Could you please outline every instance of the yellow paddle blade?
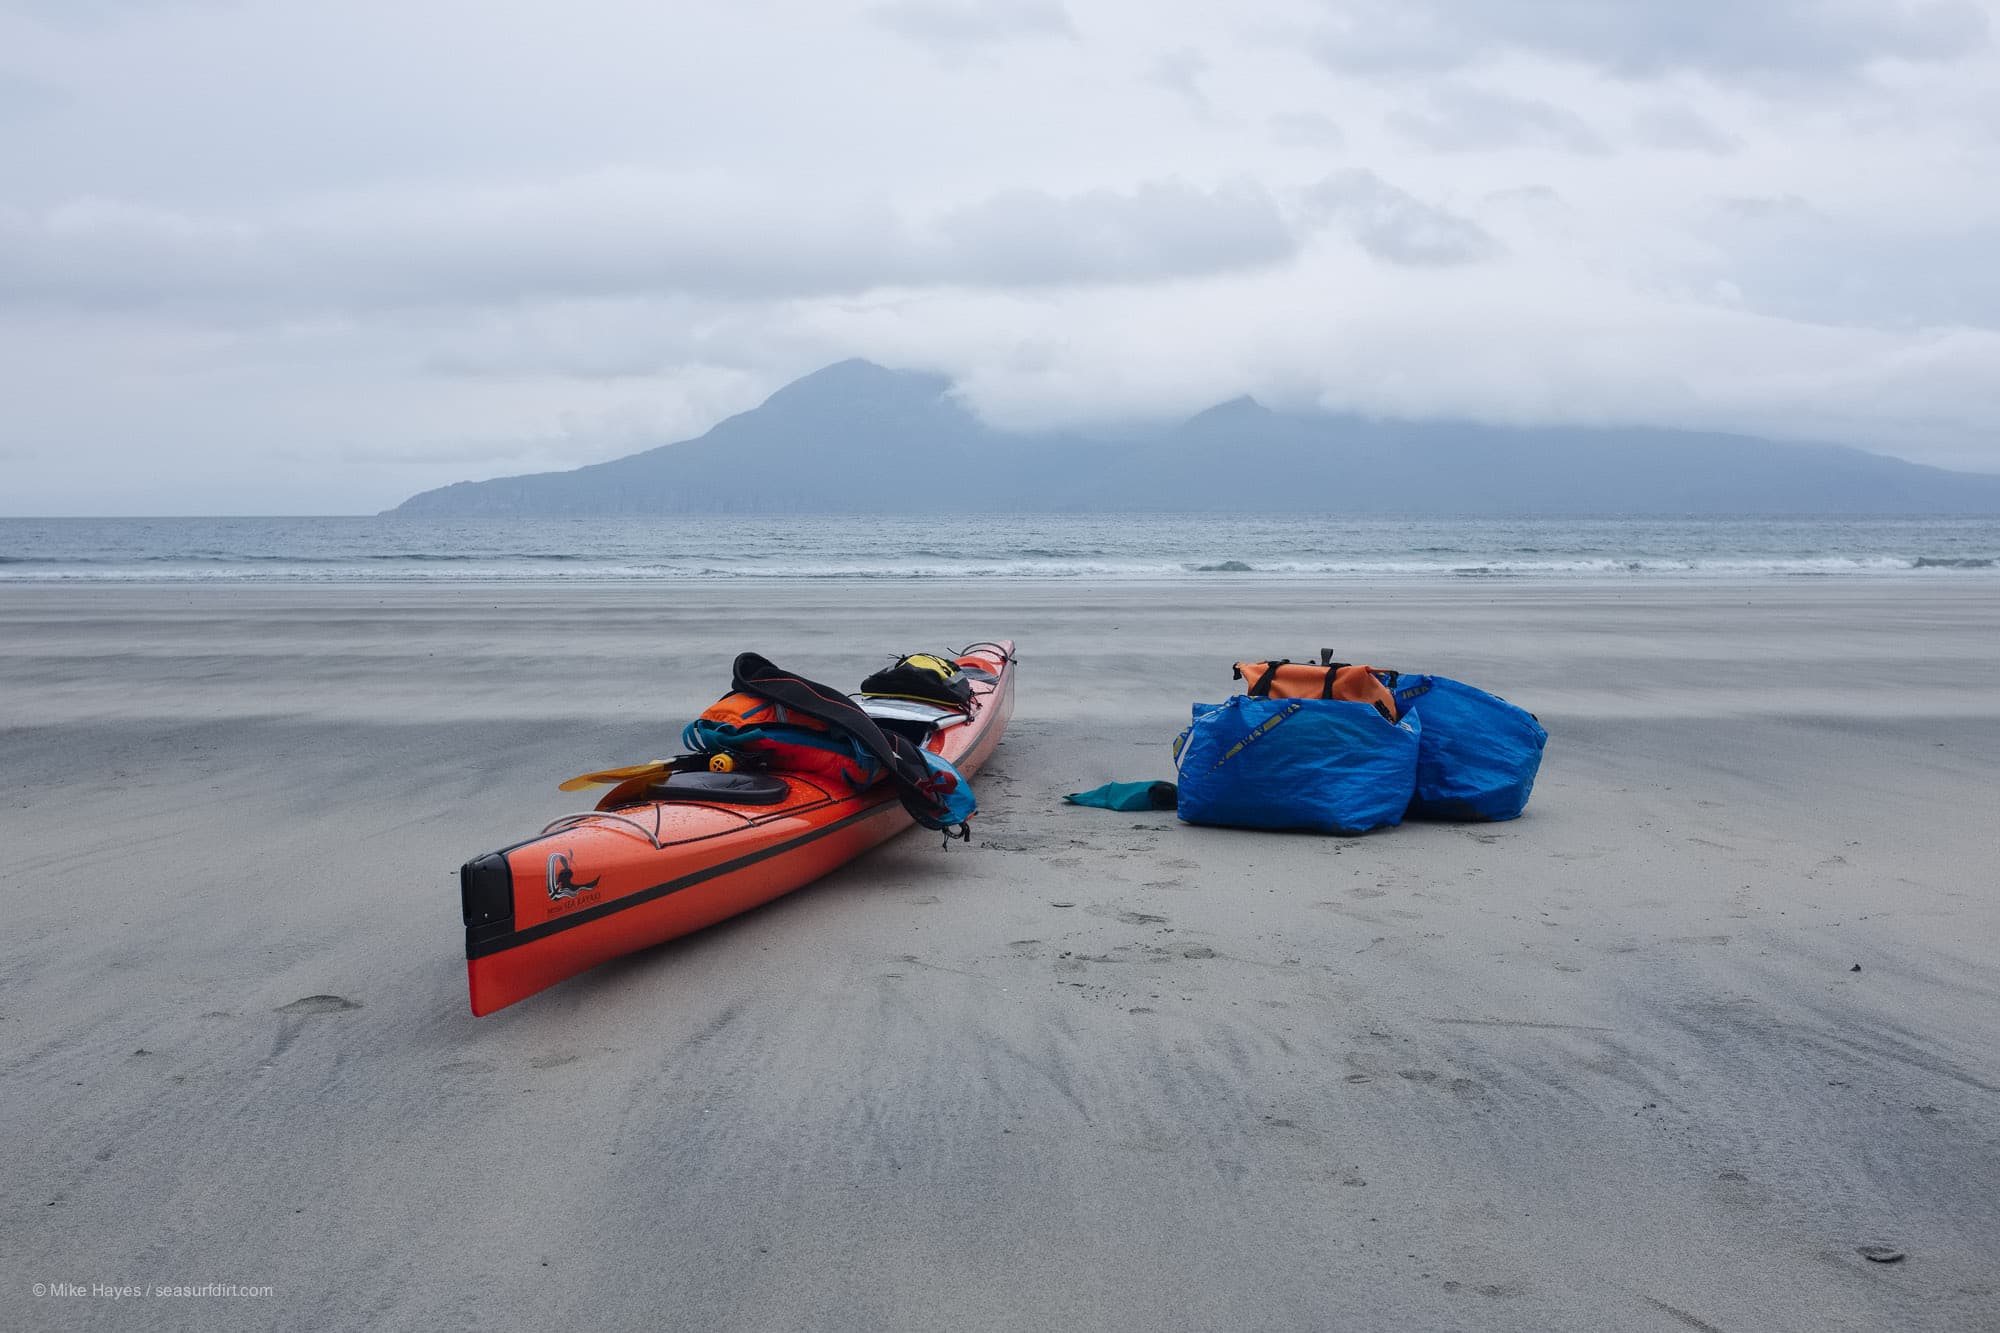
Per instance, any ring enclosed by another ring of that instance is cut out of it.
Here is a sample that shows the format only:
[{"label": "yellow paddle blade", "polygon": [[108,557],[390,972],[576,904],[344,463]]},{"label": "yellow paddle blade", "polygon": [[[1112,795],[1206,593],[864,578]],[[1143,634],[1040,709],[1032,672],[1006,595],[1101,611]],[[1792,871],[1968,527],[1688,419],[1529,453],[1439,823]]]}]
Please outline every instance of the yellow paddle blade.
[{"label": "yellow paddle blade", "polygon": [[657,780],[656,775],[646,774],[614,785],[601,796],[595,808],[601,811],[608,811],[631,805],[642,799],[649,791]]},{"label": "yellow paddle blade", "polygon": [[623,783],[634,779],[660,777],[673,771],[673,760],[656,760],[649,763],[609,769],[588,773],[569,779],[559,784],[559,790],[566,792],[580,791],[592,786]]}]

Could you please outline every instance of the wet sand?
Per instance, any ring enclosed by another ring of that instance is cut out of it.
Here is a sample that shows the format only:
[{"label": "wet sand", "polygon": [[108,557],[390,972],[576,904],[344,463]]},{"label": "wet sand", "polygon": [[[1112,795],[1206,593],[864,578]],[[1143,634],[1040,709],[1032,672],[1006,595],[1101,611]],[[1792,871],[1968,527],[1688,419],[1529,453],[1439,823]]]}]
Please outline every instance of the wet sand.
[{"label": "wet sand", "polygon": [[[0,1109],[0,1295],[8,1328],[174,1328],[1898,1330],[2000,1328],[2000,598],[1986,580],[1718,585],[935,585],[0,588]],[[577,806],[553,785],[575,771],[669,752],[681,722],[722,691],[736,650],[851,682],[883,654],[1005,635],[1021,641],[1017,721],[977,785],[983,809],[970,849],[914,833],[769,908],[593,973],[482,1021],[466,1012],[456,866]],[[1108,780],[1163,777],[1189,701],[1225,695],[1231,659],[1317,650],[1466,677],[1537,711],[1553,739],[1529,814],[1502,826],[1410,826],[1359,839],[1241,833],[1062,805],[1060,795]],[[34,1296],[34,1283],[269,1285],[270,1296]]]}]

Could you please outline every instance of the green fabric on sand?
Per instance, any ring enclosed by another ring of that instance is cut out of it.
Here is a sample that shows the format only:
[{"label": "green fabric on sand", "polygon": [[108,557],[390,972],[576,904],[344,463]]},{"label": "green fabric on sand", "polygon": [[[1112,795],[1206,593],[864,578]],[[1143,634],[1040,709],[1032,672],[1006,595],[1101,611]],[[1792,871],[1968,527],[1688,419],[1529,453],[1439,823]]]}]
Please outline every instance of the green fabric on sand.
[{"label": "green fabric on sand", "polygon": [[1114,782],[1085,792],[1070,794],[1064,799],[1071,803],[1120,811],[1163,810],[1176,808],[1177,790],[1173,783],[1156,781],[1152,782]]}]

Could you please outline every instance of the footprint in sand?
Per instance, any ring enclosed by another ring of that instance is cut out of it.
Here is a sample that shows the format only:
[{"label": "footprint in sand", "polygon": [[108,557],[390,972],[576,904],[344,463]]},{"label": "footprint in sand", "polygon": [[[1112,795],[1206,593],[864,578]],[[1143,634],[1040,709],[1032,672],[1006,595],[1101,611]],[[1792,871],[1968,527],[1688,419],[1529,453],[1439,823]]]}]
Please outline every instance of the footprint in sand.
[{"label": "footprint in sand", "polygon": [[301,998],[276,1010],[280,1013],[313,1015],[339,1012],[362,1008],[361,1003],[338,995],[320,994]]}]

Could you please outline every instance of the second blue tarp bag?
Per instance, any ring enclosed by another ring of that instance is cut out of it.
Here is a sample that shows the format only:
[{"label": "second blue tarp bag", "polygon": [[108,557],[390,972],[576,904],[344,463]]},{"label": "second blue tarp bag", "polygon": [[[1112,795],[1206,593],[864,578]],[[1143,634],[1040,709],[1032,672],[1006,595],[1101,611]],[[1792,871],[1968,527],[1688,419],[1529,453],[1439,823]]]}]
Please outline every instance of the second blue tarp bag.
[{"label": "second blue tarp bag", "polygon": [[1448,677],[1408,674],[1397,677],[1392,688],[1400,714],[1421,719],[1422,727],[1413,794],[1408,813],[1411,818],[1468,821],[1495,821],[1516,818],[1529,801],[1548,733],[1530,713],[1490,693]]},{"label": "second blue tarp bag", "polygon": [[1421,725],[1414,717],[1391,723],[1373,705],[1357,702],[1236,697],[1220,705],[1195,704],[1192,725],[1175,741],[1179,818],[1191,823],[1267,829],[1352,834],[1399,823],[1415,791]]}]

